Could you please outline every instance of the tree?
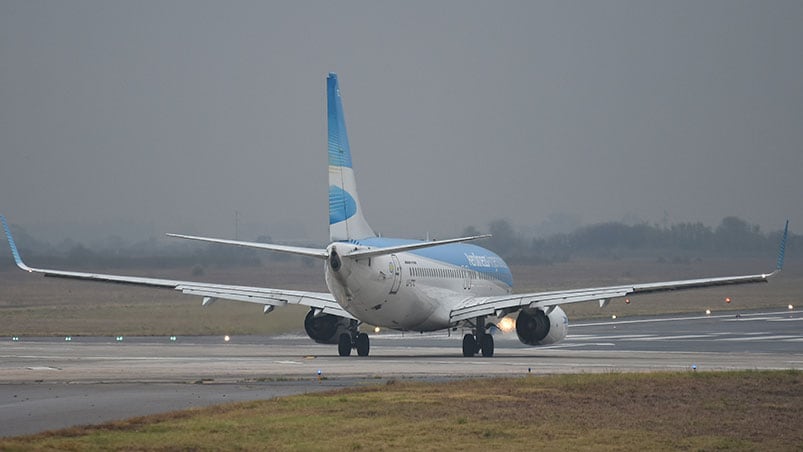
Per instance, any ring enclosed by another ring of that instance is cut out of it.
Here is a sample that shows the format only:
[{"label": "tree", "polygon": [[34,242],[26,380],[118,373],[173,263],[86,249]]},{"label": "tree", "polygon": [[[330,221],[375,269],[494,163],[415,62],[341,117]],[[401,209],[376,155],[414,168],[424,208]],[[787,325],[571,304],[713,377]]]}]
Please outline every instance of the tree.
[{"label": "tree", "polygon": [[744,220],[734,216],[730,216],[724,218],[716,230],[716,241],[718,250],[729,253],[751,251],[757,250],[761,248],[764,242],[764,237],[762,236],[758,225],[751,225]]},{"label": "tree", "polygon": [[522,249],[522,240],[516,234],[511,224],[506,220],[494,220],[489,225],[489,232],[493,235],[488,241],[487,246],[502,256],[509,256],[517,252],[521,253]]}]

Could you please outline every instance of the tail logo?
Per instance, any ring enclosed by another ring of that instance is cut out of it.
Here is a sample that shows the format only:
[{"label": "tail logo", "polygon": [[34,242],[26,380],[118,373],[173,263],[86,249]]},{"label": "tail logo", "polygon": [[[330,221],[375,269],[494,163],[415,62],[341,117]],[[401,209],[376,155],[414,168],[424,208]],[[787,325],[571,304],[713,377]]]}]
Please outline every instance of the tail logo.
[{"label": "tail logo", "polygon": [[347,192],[338,186],[332,185],[329,188],[329,205],[330,225],[342,222],[354,216],[357,211],[357,205],[355,199]]}]

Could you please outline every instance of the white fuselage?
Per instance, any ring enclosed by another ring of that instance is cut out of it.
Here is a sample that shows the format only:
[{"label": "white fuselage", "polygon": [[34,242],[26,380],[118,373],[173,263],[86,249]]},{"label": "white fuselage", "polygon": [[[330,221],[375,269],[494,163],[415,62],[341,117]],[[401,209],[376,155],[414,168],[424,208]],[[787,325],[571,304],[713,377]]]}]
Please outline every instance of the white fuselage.
[{"label": "white fuselage", "polygon": [[[328,260],[325,266],[326,283],[330,291],[344,309],[362,321],[372,325],[400,330],[429,331],[439,330],[450,327],[450,313],[454,307],[467,298],[507,294],[511,292],[510,285],[485,273],[444,261],[428,258],[412,252],[401,253],[357,259],[341,259],[341,264],[336,271]],[[330,244],[330,253],[334,250],[340,255],[367,247],[346,243]]]}]

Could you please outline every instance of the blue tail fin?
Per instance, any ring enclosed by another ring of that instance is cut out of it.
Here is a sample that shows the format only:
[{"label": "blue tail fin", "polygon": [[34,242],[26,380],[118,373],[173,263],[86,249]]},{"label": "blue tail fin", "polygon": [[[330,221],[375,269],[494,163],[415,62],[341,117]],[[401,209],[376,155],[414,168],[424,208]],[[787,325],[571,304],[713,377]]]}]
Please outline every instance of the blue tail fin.
[{"label": "blue tail fin", "polygon": [[327,78],[328,151],[329,159],[329,197],[330,241],[356,240],[376,236],[363,216],[357,192],[345,122],[337,75],[331,72]]}]

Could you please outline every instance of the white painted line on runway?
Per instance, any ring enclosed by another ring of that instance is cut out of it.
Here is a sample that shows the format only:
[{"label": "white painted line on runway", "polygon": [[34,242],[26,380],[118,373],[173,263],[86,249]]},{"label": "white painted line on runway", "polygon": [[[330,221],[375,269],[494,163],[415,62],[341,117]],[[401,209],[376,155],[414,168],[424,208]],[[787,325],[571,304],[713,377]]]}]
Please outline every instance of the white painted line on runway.
[{"label": "white painted line on runway", "polygon": [[776,321],[777,319],[773,317],[759,317],[747,318],[741,317],[743,318],[738,318],[726,319],[722,321],[729,322],[739,322],[760,321]]},{"label": "white painted line on runway", "polygon": [[538,350],[547,350],[569,348],[583,347],[594,346],[615,346],[614,343],[599,342],[601,343],[591,343],[569,344],[567,343],[559,345],[555,345],[539,347]]},{"label": "white painted line on runway", "polygon": [[617,335],[613,336],[605,335],[573,335],[567,336],[567,340],[579,340],[577,341],[593,340],[608,339],[606,340],[619,339],[636,339],[649,337],[653,335],[635,334],[633,335]]},{"label": "white painted line on runway", "polygon": [[661,336],[647,337],[636,340],[641,341],[649,341],[672,340],[697,339],[705,338],[708,339],[712,339],[716,336],[729,333],[711,333],[713,334],[691,335],[665,336]]},{"label": "white painted line on runway", "polygon": [[625,324],[645,323],[678,321],[693,320],[710,319],[719,318],[725,316],[696,316],[692,317],[676,317],[670,318],[648,319],[626,320],[607,321],[603,322],[589,323],[570,323],[569,327],[573,328],[591,326],[613,326]]},{"label": "white painted line on runway", "polygon": [[771,335],[769,336],[744,337],[726,338],[718,338],[712,340],[719,341],[750,341],[773,340],[796,339],[803,337],[796,335]]},{"label": "white painted line on runway", "polygon": [[[724,319],[727,321],[751,320],[757,317],[765,319],[776,318],[780,316],[790,315],[788,311],[773,312],[751,313],[742,314],[734,311],[725,314],[713,315],[685,316],[666,318],[659,318],[609,321],[589,323],[570,323],[570,327],[603,326],[636,323],[673,322],[674,321],[702,320],[711,319]],[[736,318],[737,314],[740,317]]]}]

